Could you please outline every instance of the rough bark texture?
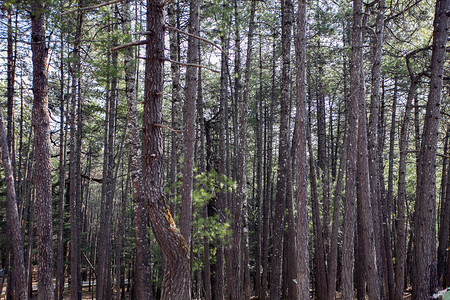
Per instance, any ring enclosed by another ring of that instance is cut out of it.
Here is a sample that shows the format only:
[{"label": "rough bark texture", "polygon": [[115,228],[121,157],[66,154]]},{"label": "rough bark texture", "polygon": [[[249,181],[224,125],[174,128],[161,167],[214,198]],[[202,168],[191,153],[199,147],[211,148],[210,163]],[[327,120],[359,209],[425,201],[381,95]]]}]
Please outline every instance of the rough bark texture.
[{"label": "rough bark texture", "polygon": [[[411,111],[412,109],[412,101],[414,97],[417,82],[414,76],[410,76],[411,81],[404,115],[401,127],[399,146],[399,151],[400,155],[399,159],[398,176],[398,198],[396,228],[396,236],[395,283],[394,300],[402,300],[404,295],[405,269],[406,243],[406,225],[405,221],[406,193],[406,163],[408,147],[408,135]],[[407,55],[407,64],[409,68],[409,59]]]},{"label": "rough bark texture", "polygon": [[[437,255],[437,270],[438,274],[439,286],[443,287],[447,286],[446,283],[448,284],[448,274],[445,274],[445,266],[446,256],[448,260],[447,250],[449,242],[450,224],[450,168],[447,164],[447,170],[442,170],[444,171],[442,176],[444,177],[444,172],[446,172],[446,180],[442,180],[444,185],[446,184],[445,192],[441,198],[441,207],[438,240],[439,243]],[[447,128],[446,141],[446,148],[448,147],[448,141],[450,133],[450,124]],[[449,149],[445,149],[444,155],[448,155],[448,150]]]},{"label": "rough bark texture", "polygon": [[64,52],[63,37],[61,34],[61,48],[60,83],[60,131],[59,142],[60,146],[59,159],[59,188],[58,211],[58,235],[57,242],[58,246],[57,255],[57,264],[55,272],[56,281],[55,294],[55,299],[59,300],[63,300],[64,274],[64,213],[65,191],[66,165],[66,150],[65,111],[64,107],[65,103],[64,98],[64,69],[63,58]]},{"label": "rough bark texture", "polygon": [[[98,240],[98,252],[97,279],[96,294],[99,299],[112,299],[112,280],[111,276],[112,256],[112,211],[115,188],[114,172],[115,168],[115,132],[117,88],[117,78],[108,73],[108,86],[110,82],[106,101],[105,122],[105,133],[103,173],[102,191],[100,215],[100,226],[99,230],[101,233]],[[110,54],[111,58],[111,68],[117,68],[117,51]]]},{"label": "rough bark texture", "polygon": [[282,55],[281,78],[280,113],[279,153],[278,154],[278,173],[276,185],[275,211],[273,222],[273,250],[270,299],[278,299],[281,297],[282,275],[282,267],[283,251],[288,249],[283,249],[283,245],[287,244],[283,242],[284,230],[284,218],[286,206],[286,191],[289,157],[289,134],[290,86],[291,76],[290,67],[291,55],[290,51],[291,47],[293,4],[290,0],[284,0],[281,2],[282,24]]},{"label": "rough bark texture", "polygon": [[[378,125],[379,113],[380,91],[382,56],[384,39],[384,22],[385,0],[378,1],[376,24],[376,39],[373,51],[373,62],[372,67],[370,113],[368,132],[368,155],[370,186],[370,196],[372,209],[374,230],[375,235],[379,237],[375,240],[376,248],[376,257],[378,262],[383,264],[378,267],[380,289],[380,293],[387,294],[392,298],[393,292],[393,276],[382,276],[389,274],[388,270],[392,270],[392,259],[381,260],[387,256],[382,255],[382,247],[384,247],[386,241],[390,245],[389,223],[382,217],[382,209],[380,191],[378,154],[379,150],[378,143]],[[389,288],[384,292],[384,280],[387,280]],[[389,248],[385,251],[391,253]]]},{"label": "rough bark texture", "polygon": [[[195,149],[196,127],[195,115],[196,111],[196,94],[198,75],[197,67],[189,66],[186,69],[186,96],[184,108],[184,158],[183,171],[182,196],[182,201],[180,225],[180,230],[188,245],[191,249],[192,198],[193,182],[194,156]],[[190,4],[189,33],[198,36],[199,34],[199,10],[200,0],[191,0]],[[187,62],[190,64],[198,64],[199,58],[199,54],[198,39],[189,35],[188,46],[188,55]]]},{"label": "rough bark texture", "polygon": [[[361,69],[360,74],[360,85],[358,88],[360,94],[358,98],[359,104],[358,129],[358,157],[357,166],[358,188],[358,206],[361,206],[361,211],[358,208],[358,213],[361,212],[362,225],[362,240],[358,242],[363,244],[363,252],[366,270],[368,293],[369,299],[377,300],[378,299],[385,299],[384,291],[380,291],[380,280],[378,272],[378,264],[382,262],[377,260],[377,256],[375,238],[374,222],[373,209],[370,196],[371,183],[369,177],[368,153],[367,142],[367,122],[364,89],[363,72]],[[362,59],[359,66],[362,70]]]},{"label": "rough bark texture", "polygon": [[[126,48],[124,52],[125,81],[126,85],[127,109],[127,119],[129,139],[128,140],[129,146],[131,181],[132,179],[132,189],[134,216],[136,249],[135,274],[134,273],[135,284],[135,295],[136,299],[153,299],[149,240],[147,228],[147,216],[145,206],[145,201],[143,191],[142,175],[141,134],[138,119],[137,110],[136,87],[135,81],[136,68],[133,56],[134,52],[132,48]],[[124,26],[123,30],[125,34],[131,34],[130,5],[130,0],[126,0],[123,9]]]},{"label": "rough bark texture", "polygon": [[347,139],[346,147],[347,151],[346,176],[346,182],[344,204],[343,246],[342,253],[342,299],[349,300],[353,299],[353,273],[354,251],[355,202],[356,173],[357,151],[358,110],[361,94],[360,85],[362,62],[362,1],[358,0],[353,0],[353,22],[351,70],[350,75],[351,92],[347,109],[347,133],[346,131]]},{"label": "rough bark texture", "polygon": [[310,299],[309,288],[309,262],[308,239],[308,213],[307,172],[307,132],[308,124],[306,112],[306,16],[306,1],[300,0],[298,2],[297,27],[297,37],[295,42],[297,78],[296,79],[296,116],[297,138],[297,171],[296,175],[297,181],[297,214],[296,218],[297,232],[296,238],[297,246],[297,275],[298,299]]},{"label": "rough bark texture", "polygon": [[[0,142],[2,162],[5,174],[7,201],[7,210],[10,227],[12,252],[13,256],[13,262],[15,290],[15,295],[18,300],[27,300],[28,298],[27,284],[25,271],[25,267],[23,243],[23,239],[18,211],[16,196],[15,185],[12,166],[10,156],[6,132],[3,121],[3,115],[1,105],[0,108]],[[10,282],[9,277],[7,282]]]},{"label": "rough bark texture", "polygon": [[431,63],[431,70],[430,89],[428,98],[420,151],[420,155],[419,182],[417,190],[417,196],[415,208],[414,233],[414,270],[412,279],[413,293],[412,299],[416,300],[429,298],[430,293],[430,289],[434,287],[434,279],[431,278],[431,270],[436,263],[431,259],[434,257],[432,251],[436,243],[435,221],[436,217],[435,213],[436,209],[436,157],[438,130],[439,125],[441,96],[443,81],[443,69],[445,58],[446,45],[448,34],[448,24],[450,4],[450,0],[437,0],[435,14],[433,38],[433,47]]},{"label": "rough bark texture", "polygon": [[162,129],[158,125],[162,124],[163,75],[164,43],[164,21],[162,0],[148,0],[147,5],[147,30],[151,33],[147,34],[146,71],[143,136],[144,182],[144,190],[149,218],[151,225],[165,262],[161,289],[161,299],[190,299],[189,264],[190,259],[188,246],[185,240],[176,227],[167,205],[164,193],[163,176],[163,148]]},{"label": "rough bark texture", "polygon": [[314,264],[316,269],[315,276],[315,296],[319,299],[327,299],[327,283],[325,261],[324,239],[322,234],[320,216],[320,207],[318,193],[315,161],[313,156],[313,152],[311,138],[311,133],[308,129],[308,143],[310,175],[311,197],[311,204],[313,224],[314,239]]},{"label": "rough bark texture", "polygon": [[37,254],[38,260],[38,299],[47,300],[52,300],[54,297],[54,289],[52,281],[53,275],[53,261],[52,228],[51,173],[50,150],[50,126],[48,110],[48,76],[47,67],[48,51],[45,34],[45,17],[44,13],[46,9],[44,1],[38,0],[33,0],[32,5],[31,19],[32,21],[31,45],[33,68],[33,92],[34,96],[33,105],[33,119],[34,137],[35,163],[39,168],[39,172],[35,172],[34,176],[37,214],[37,236],[38,250]]},{"label": "rough bark texture", "polygon": [[[77,149],[76,138],[77,133],[80,129],[76,127],[77,113],[77,102],[82,100],[78,99],[77,84],[80,74],[80,42],[83,17],[81,12],[77,13],[77,25],[74,40],[73,59],[73,63],[70,67],[72,79],[70,121],[70,147],[69,192],[70,214],[70,240],[70,263],[71,291],[71,300],[77,300],[81,299],[81,283],[80,270],[81,260],[80,243],[81,221],[79,217],[81,210],[81,205],[79,200],[81,195],[79,195],[77,178],[78,176],[78,151],[81,149]],[[78,6],[82,5],[78,1]]]}]

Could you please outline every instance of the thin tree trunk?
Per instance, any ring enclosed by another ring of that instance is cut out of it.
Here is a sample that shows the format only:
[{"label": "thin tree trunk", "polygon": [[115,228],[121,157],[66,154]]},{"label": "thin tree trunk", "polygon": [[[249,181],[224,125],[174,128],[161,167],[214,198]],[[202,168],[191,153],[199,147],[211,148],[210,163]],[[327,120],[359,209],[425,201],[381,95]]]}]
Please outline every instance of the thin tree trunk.
[{"label": "thin tree trunk", "polygon": [[[333,199],[333,219],[331,237],[330,250],[328,264],[328,298],[326,299],[333,300],[336,298],[336,285],[338,258],[338,244],[339,222],[339,217],[341,204],[343,183],[344,179],[344,174],[346,167],[346,152],[344,146],[341,148],[340,163]],[[345,145],[346,138],[344,134],[344,140],[343,144]]]},{"label": "thin tree trunk", "polygon": [[[377,260],[377,254],[375,241],[376,237],[376,233],[374,229],[374,221],[372,204],[370,196],[370,192],[371,184],[369,176],[368,151],[367,142],[367,121],[364,91],[363,71],[359,70],[360,77],[358,90],[359,94],[358,98],[359,104],[358,129],[358,159],[357,163],[358,191],[358,207],[361,206],[362,232],[362,240],[358,242],[363,244],[363,252],[366,268],[368,293],[369,299],[377,300],[378,299],[385,299],[384,290],[379,291],[381,286],[378,269],[378,264],[382,262]],[[362,57],[361,59],[359,67],[362,68]]]},{"label": "thin tree trunk", "polygon": [[[439,282],[439,286],[444,287],[448,281],[447,274],[445,274],[445,264],[446,258],[448,261],[448,255],[446,249],[448,249],[449,242],[450,226],[450,169],[447,165],[447,170],[443,170],[446,174],[446,180],[443,180],[446,185],[446,189],[445,197],[441,197],[441,206],[440,221],[438,240],[439,243],[437,255],[437,271]],[[450,124],[447,128],[446,141],[446,147],[447,145],[450,133]],[[448,149],[445,150],[444,155],[448,155]],[[444,177],[444,173],[442,176]]]},{"label": "thin tree trunk", "polygon": [[63,300],[64,280],[64,213],[65,191],[66,167],[66,146],[65,113],[64,104],[65,106],[64,95],[64,70],[63,57],[64,53],[63,40],[63,35],[61,35],[61,46],[60,85],[60,134],[59,141],[60,145],[59,172],[59,190],[58,213],[58,237],[57,242],[58,246],[57,255],[57,264],[55,272],[56,279],[55,298],[57,300]]},{"label": "thin tree trunk", "polygon": [[[405,268],[406,244],[406,224],[405,220],[406,196],[406,163],[408,147],[408,137],[411,109],[412,111],[412,100],[413,100],[417,83],[417,78],[410,74],[411,81],[404,116],[401,127],[399,143],[399,151],[400,155],[399,159],[398,192],[398,198],[396,228],[396,233],[395,282],[395,287],[394,300],[402,300],[404,296]],[[407,56],[407,64],[409,71],[409,56]]]},{"label": "thin tree trunk", "polygon": [[436,263],[434,260],[433,249],[435,249],[436,241],[435,223],[436,217],[436,157],[438,130],[439,125],[441,97],[443,82],[443,68],[445,59],[446,44],[448,36],[448,12],[450,5],[450,0],[437,0],[436,5],[433,38],[433,47],[431,63],[431,70],[430,89],[427,104],[420,153],[419,182],[417,190],[417,196],[415,208],[414,235],[415,242],[414,253],[414,275],[412,279],[413,292],[412,299],[415,300],[428,298],[431,291],[436,287],[435,278],[433,278],[433,271]]},{"label": "thin tree trunk", "polygon": [[[112,208],[115,191],[114,179],[115,161],[114,149],[115,147],[115,131],[117,91],[117,77],[112,75],[112,78],[108,78],[108,86],[110,83],[110,88],[107,93],[105,117],[105,135],[103,172],[102,193],[102,199],[100,211],[100,225],[99,230],[101,234],[99,236],[97,258],[98,256],[96,296],[100,299],[111,299],[112,295],[111,282],[111,270],[112,248],[111,244],[112,232]],[[117,68],[117,52],[113,52],[111,55],[111,64],[112,68]],[[114,46],[115,41],[111,42]],[[107,77],[111,77],[110,73]]]},{"label": "thin tree trunk", "polygon": [[296,224],[297,232],[296,238],[297,246],[297,275],[296,277],[298,290],[297,299],[310,299],[309,286],[310,274],[309,267],[308,234],[308,226],[309,228],[308,218],[307,165],[307,136],[308,124],[306,106],[306,28],[306,22],[307,18],[306,13],[306,1],[298,0],[297,25],[297,37],[295,41],[296,61],[296,69],[297,73],[296,84],[296,108],[297,148],[297,165],[296,169],[297,189],[297,200],[296,198],[297,208]]},{"label": "thin tree trunk", "polygon": [[276,60],[276,44],[275,31],[274,33],[272,51],[273,51],[272,58],[272,80],[271,95],[269,113],[267,117],[267,127],[266,131],[267,141],[266,143],[267,147],[266,154],[267,160],[265,168],[265,187],[263,205],[263,228],[262,251],[262,266],[263,270],[262,275],[262,280],[260,298],[265,299],[268,289],[268,273],[269,265],[268,261],[269,253],[269,247],[271,220],[272,184],[273,140],[273,123],[275,108],[275,103],[274,99],[275,95],[275,84]]},{"label": "thin tree trunk", "polygon": [[36,198],[38,235],[37,239],[38,245],[38,299],[46,300],[50,300],[54,299],[54,289],[52,281],[53,277],[53,266],[54,260],[53,256],[52,231],[52,198],[50,150],[50,126],[48,110],[48,76],[47,67],[48,51],[45,33],[45,15],[46,7],[44,1],[38,0],[32,2],[31,18],[32,22],[32,46],[31,44],[33,67],[33,92],[34,96],[33,107],[33,116],[35,159],[36,166],[39,166],[39,172],[35,172],[34,179],[36,190]]},{"label": "thin tree trunk", "polygon": [[[378,170],[379,165],[378,158],[379,147],[378,146],[378,127],[380,94],[381,70],[384,37],[384,19],[385,1],[381,0],[378,2],[376,22],[376,40],[374,48],[372,71],[372,81],[369,124],[368,131],[368,139],[369,163],[370,193],[373,215],[374,233],[381,238],[375,240],[377,260],[382,263],[378,269],[380,281],[380,292],[392,299],[394,290],[392,267],[392,255],[390,249],[390,243],[389,224],[384,225],[387,221],[382,213],[383,209],[382,200],[379,196],[380,192],[379,172],[383,172],[383,170]],[[391,255],[381,255],[384,247],[384,252]],[[383,225],[386,230],[383,230]]]},{"label": "thin tree trunk", "polygon": [[[192,201],[193,179],[194,158],[195,146],[195,131],[196,94],[198,75],[197,67],[189,66],[186,69],[186,97],[184,109],[184,156],[183,173],[182,196],[182,201],[180,225],[180,230],[190,249],[192,248],[191,242],[192,218]],[[189,33],[196,36],[199,36],[199,16],[200,4],[199,0],[191,0],[190,4]],[[198,52],[198,39],[189,35],[188,46],[188,55],[187,62],[190,64],[198,64],[199,57]]]},{"label": "thin tree trunk", "polygon": [[[79,275],[80,273],[81,258],[80,245],[80,230],[81,230],[79,217],[80,213],[78,210],[80,208],[77,177],[78,177],[77,154],[80,149],[77,149],[76,134],[77,136],[77,129],[80,130],[76,125],[77,111],[77,101],[81,101],[78,97],[77,88],[78,76],[80,76],[80,43],[83,17],[81,12],[78,12],[77,17],[77,25],[74,40],[74,44],[73,57],[74,61],[71,67],[72,88],[71,93],[70,130],[70,162],[69,177],[70,183],[69,191],[70,213],[70,220],[71,226],[70,235],[71,239],[70,246],[70,262],[71,290],[71,300],[77,300],[81,299],[81,284]],[[80,1],[77,6],[81,6]]]},{"label": "thin tree trunk", "polygon": [[311,138],[311,130],[309,129],[307,138],[308,144],[310,175],[311,197],[311,203],[313,224],[314,240],[314,264],[316,268],[315,277],[315,296],[319,299],[327,299],[327,283],[325,261],[325,256],[324,241],[321,228],[320,215],[320,208],[318,195],[315,160],[313,156],[313,152]]},{"label": "thin tree trunk", "polygon": [[164,263],[163,277],[161,287],[161,299],[190,299],[189,262],[189,247],[185,240],[176,227],[167,205],[164,193],[163,174],[163,151],[162,128],[157,125],[162,125],[163,73],[164,29],[163,6],[161,0],[147,0],[147,27],[150,32],[147,37],[145,97],[144,102],[143,147],[144,173],[144,192],[150,222],[157,241],[160,247]]},{"label": "thin tree trunk", "polygon": [[276,185],[276,189],[275,210],[273,222],[273,250],[270,299],[278,299],[281,297],[282,277],[282,271],[283,245],[287,244],[283,242],[284,230],[284,218],[286,206],[286,184],[289,162],[289,147],[288,142],[289,138],[290,94],[290,86],[291,77],[290,68],[292,25],[293,5],[290,0],[284,0],[281,2],[282,22],[282,56],[280,110],[280,127],[278,165],[278,173]]},{"label": "thin tree trunk", "polygon": [[[23,241],[17,205],[15,186],[13,171],[10,158],[7,136],[3,121],[3,115],[1,105],[0,108],[0,145],[2,152],[2,159],[5,175],[7,199],[8,224],[12,227],[10,228],[11,238],[11,243],[13,259],[12,263],[14,271],[15,295],[19,300],[24,300],[28,299],[27,283],[25,269]],[[9,274],[8,283],[10,284],[11,273]]]}]

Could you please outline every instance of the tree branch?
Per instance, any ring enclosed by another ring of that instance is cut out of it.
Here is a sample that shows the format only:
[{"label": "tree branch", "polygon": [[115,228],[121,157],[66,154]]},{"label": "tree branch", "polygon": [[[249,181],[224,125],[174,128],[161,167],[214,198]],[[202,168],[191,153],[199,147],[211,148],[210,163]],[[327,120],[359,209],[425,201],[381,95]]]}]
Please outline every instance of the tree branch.
[{"label": "tree branch", "polygon": [[92,6],[78,8],[68,11],[64,12],[61,14],[62,16],[65,15],[75,12],[80,11],[84,11],[96,9],[101,7],[117,3],[122,1],[124,0],[115,0],[113,1],[107,2]]},{"label": "tree branch", "polygon": [[[201,65],[188,63],[184,63],[172,60],[168,58],[163,58],[164,60],[169,62],[175,64],[188,67],[195,67],[205,69],[211,71],[215,73],[219,73],[221,72],[214,69]],[[140,57],[142,56],[136,58],[143,59],[148,59],[145,57]]]},{"label": "tree branch", "polygon": [[131,46],[142,45],[146,44],[148,42],[145,40],[139,40],[141,41],[137,41],[124,44],[111,48],[111,51],[114,51],[129,47]]},{"label": "tree branch", "polygon": [[209,40],[193,34],[186,32],[171,26],[167,23],[165,25],[166,28],[183,34],[188,36],[193,37],[200,40],[205,42],[215,47],[221,51],[226,57],[228,59],[230,59],[226,52],[218,45],[215,43]]}]

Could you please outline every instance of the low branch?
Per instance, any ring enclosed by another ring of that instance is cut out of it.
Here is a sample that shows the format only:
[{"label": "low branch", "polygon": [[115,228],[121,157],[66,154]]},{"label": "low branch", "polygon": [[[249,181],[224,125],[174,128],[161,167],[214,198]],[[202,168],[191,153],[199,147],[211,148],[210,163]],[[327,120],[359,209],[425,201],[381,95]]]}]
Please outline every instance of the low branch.
[{"label": "low branch", "polygon": [[171,26],[167,23],[166,22],[165,27],[168,29],[184,34],[188,36],[193,37],[197,39],[205,42],[215,47],[221,51],[226,57],[228,59],[230,59],[228,55],[220,46],[213,42],[207,39],[181,30],[177,28]]},{"label": "low branch", "polygon": [[96,182],[101,183],[104,181],[100,178],[99,180],[99,178],[95,178],[84,174],[81,174],[81,177],[87,179],[91,181],[95,181]]},{"label": "low branch", "polygon": [[184,132],[184,130],[176,130],[164,125],[155,123],[154,125],[153,123],[153,126],[161,128],[168,129],[169,131],[179,133]]},{"label": "low branch", "polygon": [[[191,67],[195,67],[205,69],[211,71],[215,73],[219,73],[221,72],[214,69],[201,65],[189,63],[182,63],[177,61],[171,60],[167,58],[163,58],[164,60],[169,62],[175,64],[182,66]],[[147,60],[146,59],[148,58],[144,57],[140,57],[142,56],[136,58],[141,59]]]},{"label": "low branch", "polygon": [[139,40],[141,41],[137,41],[124,44],[111,48],[111,51],[114,51],[129,47],[139,45],[143,45],[147,43],[147,41],[145,40]]},{"label": "low branch", "polygon": [[97,276],[97,275],[96,271],[94,267],[84,252],[82,252],[86,261],[87,261],[91,268],[94,272],[95,276]]},{"label": "low branch", "polygon": [[75,12],[80,11],[84,11],[96,9],[101,7],[117,3],[122,1],[124,0],[115,0],[113,1],[107,2],[92,6],[78,8],[68,11],[64,12],[61,14],[62,16],[65,15]]},{"label": "low branch", "polygon": [[201,65],[189,63],[183,63],[169,59],[170,58],[164,58],[164,60],[169,62],[175,64],[188,67],[195,67],[205,69],[211,71],[215,73],[219,73],[220,75],[220,71],[218,71],[214,69]]}]

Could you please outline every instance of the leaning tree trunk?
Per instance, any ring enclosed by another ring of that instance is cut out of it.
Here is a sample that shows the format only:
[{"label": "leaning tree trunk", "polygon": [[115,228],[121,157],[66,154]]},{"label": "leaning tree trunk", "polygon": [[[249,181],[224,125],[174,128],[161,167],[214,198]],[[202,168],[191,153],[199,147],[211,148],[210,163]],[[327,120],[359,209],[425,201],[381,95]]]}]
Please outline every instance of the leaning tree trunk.
[{"label": "leaning tree trunk", "polygon": [[431,251],[435,248],[436,240],[435,224],[436,218],[436,156],[440,111],[441,95],[443,83],[443,70],[448,32],[450,0],[437,0],[435,14],[433,38],[433,47],[431,63],[431,72],[430,87],[422,136],[422,142],[420,150],[420,172],[418,175],[419,181],[417,189],[417,194],[414,219],[414,275],[412,279],[413,293],[412,300],[425,299],[429,297],[431,288],[434,288],[434,278],[432,278],[432,270],[435,266],[436,262],[431,259],[435,256]]},{"label": "leaning tree trunk", "polygon": [[161,288],[161,299],[190,299],[189,263],[190,259],[188,245],[176,227],[167,205],[164,190],[163,175],[164,171],[163,164],[162,109],[163,92],[164,28],[163,5],[162,0],[147,0],[147,28],[149,32],[147,36],[145,94],[144,107],[143,142],[144,176],[144,190],[149,218],[153,232],[160,247],[165,264]]},{"label": "leaning tree trunk", "polygon": [[54,261],[53,257],[52,230],[52,198],[50,148],[50,125],[48,109],[48,76],[47,67],[48,51],[45,33],[45,15],[46,7],[44,1],[38,0],[33,0],[32,5],[31,17],[32,23],[31,44],[33,68],[33,92],[34,96],[33,105],[33,116],[35,159],[36,166],[39,166],[39,172],[34,173],[35,190],[37,213],[37,228],[39,228],[37,237],[38,249],[37,255],[38,261],[38,299],[46,300],[50,300],[54,298],[54,289],[52,281],[53,277],[53,265]]},{"label": "leaning tree trunk", "polygon": [[1,105],[0,107],[0,142],[2,161],[4,169],[5,175],[7,199],[7,205],[8,223],[11,227],[10,231],[11,235],[11,242],[13,258],[14,277],[15,289],[16,287],[15,296],[20,300],[27,300],[28,298],[27,284],[25,271],[25,267],[23,243],[23,239],[18,211],[13,170],[11,162],[6,132],[3,121],[3,115]]},{"label": "leaning tree trunk", "polygon": [[309,282],[310,278],[309,271],[308,230],[308,218],[307,163],[307,135],[308,123],[306,111],[306,17],[306,0],[298,0],[297,28],[297,37],[295,41],[296,61],[297,78],[296,79],[296,105],[297,149],[297,153],[296,157],[297,161],[296,175],[297,183],[297,196],[296,200],[297,206],[297,233],[296,237],[297,247],[297,275],[298,299],[310,299],[309,288]]}]

